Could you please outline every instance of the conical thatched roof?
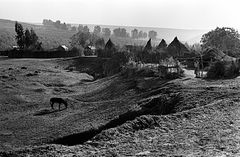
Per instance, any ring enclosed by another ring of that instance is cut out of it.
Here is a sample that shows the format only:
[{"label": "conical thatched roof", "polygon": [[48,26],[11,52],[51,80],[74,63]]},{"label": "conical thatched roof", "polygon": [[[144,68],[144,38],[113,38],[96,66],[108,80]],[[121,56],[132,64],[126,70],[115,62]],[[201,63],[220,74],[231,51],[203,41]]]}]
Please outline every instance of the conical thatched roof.
[{"label": "conical thatched roof", "polygon": [[167,48],[167,44],[165,40],[163,39],[162,39],[158,46],[155,48],[159,49],[163,49]]},{"label": "conical thatched roof", "polygon": [[202,54],[203,59],[206,61],[211,61],[209,60],[215,61],[213,60],[222,61],[235,61],[236,59],[236,58],[226,55],[223,51],[219,50],[216,48],[208,48],[204,50]]},{"label": "conical thatched roof", "polygon": [[106,44],[105,47],[105,49],[114,49],[115,47],[116,46],[112,43],[111,39],[109,39]]},{"label": "conical thatched roof", "polygon": [[151,38],[150,38],[147,43],[145,47],[144,46],[144,50],[151,50],[152,48],[151,42]]},{"label": "conical thatched roof", "polygon": [[179,41],[177,37],[175,37],[173,41],[168,45],[167,49],[169,54],[175,57],[184,56],[185,53],[189,53],[189,51],[184,44],[183,44]]}]

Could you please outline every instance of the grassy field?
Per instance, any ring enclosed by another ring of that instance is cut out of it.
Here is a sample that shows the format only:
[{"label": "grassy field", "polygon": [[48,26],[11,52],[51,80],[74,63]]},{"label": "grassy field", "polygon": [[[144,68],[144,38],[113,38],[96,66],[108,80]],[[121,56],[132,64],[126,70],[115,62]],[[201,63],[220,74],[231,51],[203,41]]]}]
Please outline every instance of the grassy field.
[{"label": "grassy field", "polygon": [[[96,80],[87,73],[91,72],[98,63],[100,67],[102,62],[93,62],[89,64],[91,56],[87,62],[80,58],[64,59],[16,59],[0,58],[0,82],[1,86],[0,105],[0,156],[8,156],[12,155],[23,156],[110,156],[222,156],[240,156],[239,141],[240,112],[239,103],[239,78],[209,81],[195,78],[191,75],[175,80],[163,80],[157,77],[145,77],[139,73],[124,73]],[[60,110],[50,108],[49,99],[54,96],[68,98],[69,108]]]}]

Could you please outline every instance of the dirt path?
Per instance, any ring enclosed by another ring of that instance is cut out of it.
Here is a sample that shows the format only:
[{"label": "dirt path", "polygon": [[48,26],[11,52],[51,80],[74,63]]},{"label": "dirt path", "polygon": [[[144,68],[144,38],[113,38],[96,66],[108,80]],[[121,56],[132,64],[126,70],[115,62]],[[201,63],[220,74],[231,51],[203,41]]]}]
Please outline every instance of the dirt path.
[{"label": "dirt path", "polygon": [[194,78],[195,77],[194,70],[191,70],[183,69],[184,71],[184,75],[185,73],[186,77],[189,77]]}]

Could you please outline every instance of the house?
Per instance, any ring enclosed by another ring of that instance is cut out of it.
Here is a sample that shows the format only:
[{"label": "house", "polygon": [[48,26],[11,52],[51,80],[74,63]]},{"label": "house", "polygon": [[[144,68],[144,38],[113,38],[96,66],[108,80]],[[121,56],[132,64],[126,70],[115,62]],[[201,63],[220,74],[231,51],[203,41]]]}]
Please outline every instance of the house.
[{"label": "house", "polygon": [[12,46],[12,49],[15,50],[19,50],[21,48],[18,46]]},{"label": "house", "polygon": [[64,45],[60,45],[57,47],[57,51],[68,51],[68,47]]},{"label": "house", "polygon": [[177,57],[183,57],[189,55],[191,53],[184,44],[183,44],[179,41],[177,37],[175,37],[173,41],[169,44],[167,48],[168,54],[170,54],[170,56]]},{"label": "house", "polygon": [[84,49],[84,55],[87,56],[95,55],[96,49],[96,47],[89,45],[90,46],[86,46]]}]

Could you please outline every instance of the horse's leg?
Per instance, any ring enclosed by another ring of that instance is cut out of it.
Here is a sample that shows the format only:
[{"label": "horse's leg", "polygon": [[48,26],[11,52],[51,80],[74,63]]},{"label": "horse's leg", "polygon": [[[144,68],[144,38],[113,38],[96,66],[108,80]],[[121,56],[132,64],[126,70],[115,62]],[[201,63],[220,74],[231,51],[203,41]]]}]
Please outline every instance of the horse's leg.
[{"label": "horse's leg", "polygon": [[54,103],[52,102],[50,102],[51,108],[54,109],[53,106]]}]

